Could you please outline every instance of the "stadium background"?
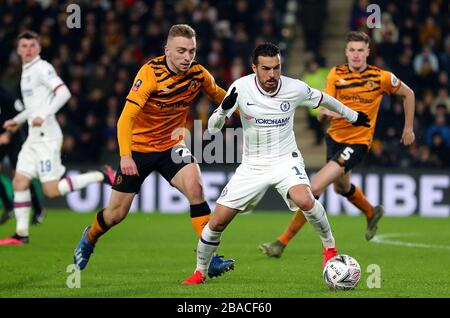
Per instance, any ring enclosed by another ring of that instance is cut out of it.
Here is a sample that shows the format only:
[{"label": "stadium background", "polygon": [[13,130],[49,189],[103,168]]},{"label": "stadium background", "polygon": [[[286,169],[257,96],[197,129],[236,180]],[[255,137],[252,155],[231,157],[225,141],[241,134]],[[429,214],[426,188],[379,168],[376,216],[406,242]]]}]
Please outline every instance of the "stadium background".
[{"label": "stadium background", "polygon": [[[332,0],[275,1],[271,0],[199,1],[192,0],[152,1],[119,0],[115,1],[30,1],[10,0],[0,2],[0,85],[20,98],[20,61],[15,52],[15,37],[24,29],[33,29],[41,35],[42,57],[52,63],[73,94],[67,105],[56,115],[64,133],[63,161],[71,171],[85,170],[106,163],[116,166],[118,161],[116,123],[134,76],[141,65],[150,58],[161,54],[168,29],[174,23],[188,23],[196,29],[198,38],[197,60],[208,68],[219,84],[226,89],[237,78],[250,72],[249,54],[256,44],[266,41],[277,43],[283,51],[283,73],[303,80],[320,89],[331,66],[344,62],[345,35],[350,30],[365,30],[372,37],[370,63],[392,71],[416,92],[415,132],[417,140],[412,147],[404,147],[399,144],[403,123],[402,103],[399,99],[386,96],[382,101],[374,143],[363,165],[356,171],[365,176],[370,172],[378,182],[365,177],[360,181],[373,200],[389,206],[388,215],[430,214],[450,216],[449,170],[450,166],[450,100],[449,96],[450,54],[450,3],[446,1],[376,1],[381,10],[381,28],[368,29],[366,22],[372,12],[366,12],[370,1]],[[296,116],[296,135],[311,174],[324,163],[323,127],[317,124],[314,115],[301,108]],[[145,205],[140,200],[136,208],[149,207],[148,211],[187,211],[186,205],[155,176],[154,186],[144,193],[151,203]],[[87,191],[69,195],[67,199],[45,201],[46,206],[68,206],[74,210],[92,211],[106,202],[107,191],[94,184]],[[201,167],[214,184],[207,199],[212,203],[234,167],[214,164]],[[193,106],[189,118],[189,128],[193,128],[193,119],[201,119],[205,126],[213,107],[205,98],[200,97]],[[81,28],[68,28],[66,24],[70,12],[66,12],[67,5],[77,3],[81,9]],[[271,191],[258,208],[263,209],[284,209],[283,202]],[[330,190],[324,198],[328,209],[353,213],[350,206],[337,206]],[[228,127],[239,127],[238,119],[227,123]],[[97,205],[91,202],[89,194],[96,196]]]}]

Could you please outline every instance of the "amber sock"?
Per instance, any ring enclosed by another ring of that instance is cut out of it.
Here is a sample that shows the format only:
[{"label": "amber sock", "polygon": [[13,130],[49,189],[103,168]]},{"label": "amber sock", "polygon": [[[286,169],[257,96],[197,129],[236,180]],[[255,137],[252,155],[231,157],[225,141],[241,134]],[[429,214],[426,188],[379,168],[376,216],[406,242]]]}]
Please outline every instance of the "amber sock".
[{"label": "amber sock", "polygon": [[210,217],[210,210],[209,206],[206,201],[205,202],[195,205],[191,205],[190,208],[191,222],[199,237],[200,237],[203,230],[203,229],[209,221]]},{"label": "amber sock", "polygon": [[95,244],[101,236],[109,230],[109,228],[106,224],[103,217],[103,214],[104,208],[97,213],[95,218],[94,219],[90,229],[87,234],[87,238],[91,243]]},{"label": "amber sock", "polygon": [[360,188],[352,184],[351,187],[350,191],[344,195],[348,200],[358,208],[365,214],[367,219],[371,218],[373,214],[373,207],[367,199]]},{"label": "amber sock", "polygon": [[281,242],[285,245],[288,245],[289,241],[296,235],[307,221],[301,210],[299,208],[294,214],[288,226],[285,231],[278,239]]}]

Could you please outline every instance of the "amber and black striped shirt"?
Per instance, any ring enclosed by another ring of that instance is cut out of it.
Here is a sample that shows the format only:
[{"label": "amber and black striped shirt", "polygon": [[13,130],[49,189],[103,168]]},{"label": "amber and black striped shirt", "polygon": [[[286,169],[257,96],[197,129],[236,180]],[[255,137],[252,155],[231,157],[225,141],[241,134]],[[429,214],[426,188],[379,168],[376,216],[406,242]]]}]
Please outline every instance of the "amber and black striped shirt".
[{"label": "amber and black striped shirt", "polygon": [[[141,152],[161,152],[167,150],[183,141],[183,133],[176,138],[172,137],[177,130],[182,131],[185,127],[188,112],[192,102],[200,92],[204,92],[214,104],[219,105],[227,93],[216,84],[210,73],[200,64],[193,62],[190,68],[185,72],[177,74],[171,71],[168,67],[164,56],[158,56],[142,66],[135,78],[134,83],[127,97],[127,102],[134,104],[142,109],[135,117],[132,127],[131,150]],[[121,156],[130,154],[128,137],[121,133],[119,128],[118,136]]]},{"label": "amber and black striped shirt", "polygon": [[370,145],[372,141],[376,123],[378,111],[382,97],[384,93],[391,94],[396,92],[401,87],[401,81],[392,73],[367,64],[367,68],[361,72],[352,72],[347,64],[343,64],[335,67],[329,72],[325,89],[324,91],[355,111],[361,111],[367,114],[370,120],[370,128],[362,127],[356,127],[343,118],[333,118],[327,132],[336,142],[342,143]]}]

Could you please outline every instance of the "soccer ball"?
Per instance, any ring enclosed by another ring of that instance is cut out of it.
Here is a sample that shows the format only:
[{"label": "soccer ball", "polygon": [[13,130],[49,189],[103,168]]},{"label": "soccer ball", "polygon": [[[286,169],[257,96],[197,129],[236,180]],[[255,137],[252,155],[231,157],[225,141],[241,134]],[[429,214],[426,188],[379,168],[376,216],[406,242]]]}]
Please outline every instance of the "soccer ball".
[{"label": "soccer ball", "polygon": [[357,285],[360,279],[361,275],[361,271],[360,266],[356,260],[352,257],[347,255],[337,255],[329,260],[326,264],[323,270],[323,277],[326,284],[330,289],[347,290],[354,289]]}]

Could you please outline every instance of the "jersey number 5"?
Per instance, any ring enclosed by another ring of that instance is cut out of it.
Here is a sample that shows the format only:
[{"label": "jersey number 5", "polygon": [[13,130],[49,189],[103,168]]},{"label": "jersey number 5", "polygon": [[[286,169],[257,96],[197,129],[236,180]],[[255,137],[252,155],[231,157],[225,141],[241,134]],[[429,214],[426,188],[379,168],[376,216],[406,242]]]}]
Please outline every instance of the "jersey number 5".
[{"label": "jersey number 5", "polygon": [[350,159],[352,153],[353,154],[355,150],[350,147],[346,147],[343,151],[340,156],[346,161],[349,159]]}]

